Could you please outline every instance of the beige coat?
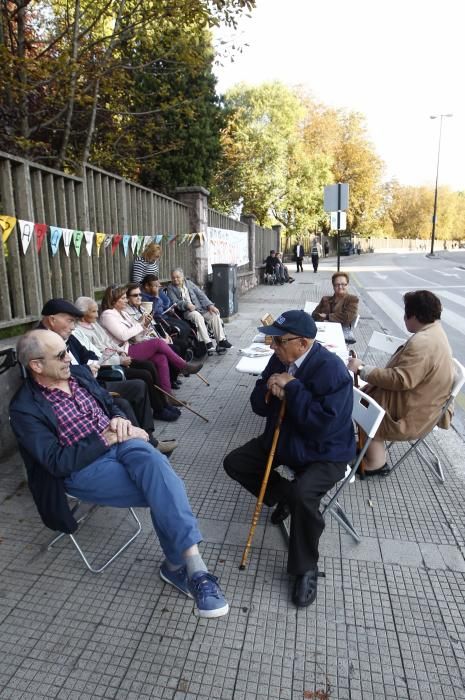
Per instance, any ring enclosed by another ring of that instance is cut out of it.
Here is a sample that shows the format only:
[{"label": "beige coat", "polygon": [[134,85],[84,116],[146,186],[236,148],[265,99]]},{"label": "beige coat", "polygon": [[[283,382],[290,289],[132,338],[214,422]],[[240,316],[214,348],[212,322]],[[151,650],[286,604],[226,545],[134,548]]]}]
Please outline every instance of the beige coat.
[{"label": "beige coat", "polygon": [[[454,368],[451,349],[440,321],[427,325],[408,339],[392,356],[384,369],[365,366],[360,375],[370,384],[363,389],[387,411],[376,436],[385,440],[405,440],[418,438],[429,431],[436,423],[442,408],[449,396],[454,379]],[[441,427],[448,428],[453,414],[452,405],[441,422]]]},{"label": "beige coat", "polygon": [[327,321],[340,323],[344,326],[350,326],[356,319],[358,312],[358,297],[354,295],[346,294],[338,300],[335,295],[329,296],[323,296],[319,303],[312,313],[313,320],[320,321],[319,314],[327,314]]}]

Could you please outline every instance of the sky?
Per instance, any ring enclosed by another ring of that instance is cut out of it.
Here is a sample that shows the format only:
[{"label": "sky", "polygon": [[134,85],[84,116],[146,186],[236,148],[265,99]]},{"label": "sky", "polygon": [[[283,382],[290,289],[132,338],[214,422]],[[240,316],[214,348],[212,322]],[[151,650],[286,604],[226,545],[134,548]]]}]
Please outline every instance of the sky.
[{"label": "sky", "polygon": [[365,114],[369,137],[386,166],[385,179],[396,178],[401,184],[434,186],[437,166],[440,119],[431,120],[429,116],[452,113],[452,117],[443,119],[438,185],[447,185],[456,190],[465,190],[465,66],[463,0],[388,0],[258,0],[249,20],[244,16],[236,33],[222,30],[219,37],[243,45],[243,52],[215,69],[220,94],[239,81],[254,85],[276,79],[290,86],[303,85],[317,101],[329,106]]}]

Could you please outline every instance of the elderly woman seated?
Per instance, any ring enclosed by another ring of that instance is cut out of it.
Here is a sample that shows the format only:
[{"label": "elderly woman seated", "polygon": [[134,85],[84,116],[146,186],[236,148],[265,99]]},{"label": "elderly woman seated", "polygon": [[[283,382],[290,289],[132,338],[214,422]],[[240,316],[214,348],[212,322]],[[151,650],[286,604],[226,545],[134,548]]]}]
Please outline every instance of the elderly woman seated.
[{"label": "elderly woman seated", "polygon": [[[442,307],[440,300],[430,291],[421,290],[405,293],[404,298],[405,314],[404,319],[407,330],[413,334],[393,355],[384,369],[362,364],[360,359],[350,357],[348,367],[369,384],[363,390],[371,396],[385,409],[386,413],[375,438],[366,450],[365,476],[379,475],[384,476],[389,473],[386,461],[384,441],[403,441],[417,439],[433,428],[437,421],[443,407],[449,397],[454,379],[454,367],[450,345],[440,322]],[[440,427],[449,428],[453,410],[445,413]]]},{"label": "elderly woman seated", "polygon": [[152,337],[150,325],[151,317],[144,318],[143,323],[135,321],[127,312],[127,301],[126,286],[114,285],[106,289],[102,302],[102,312],[100,318],[100,323],[112,338],[131,359],[139,361],[148,361],[154,364],[157,369],[159,377],[159,386],[166,394],[170,395],[171,385],[169,368],[171,364],[186,375],[199,372],[202,366],[201,362],[193,361],[188,363],[173,351],[170,346],[162,339]]},{"label": "elderly woman seated", "polygon": [[127,379],[141,379],[146,383],[154,418],[165,421],[174,421],[180,416],[180,410],[173,406],[168,406],[164,395],[153,386],[159,384],[159,377],[155,367],[151,362],[132,359],[98,322],[98,305],[91,297],[80,296],[75,302],[75,306],[83,313],[83,317],[79,319],[73,333],[87,350],[94,352],[99,358],[103,374],[108,367],[119,366]]},{"label": "elderly woman seated", "polygon": [[355,342],[352,331],[352,325],[357,317],[358,313],[358,305],[359,301],[357,296],[348,294],[349,276],[346,272],[337,272],[332,275],[332,285],[334,290],[334,294],[330,296],[323,296],[319,303],[311,314],[315,321],[322,321],[337,322],[341,324],[346,342]]}]

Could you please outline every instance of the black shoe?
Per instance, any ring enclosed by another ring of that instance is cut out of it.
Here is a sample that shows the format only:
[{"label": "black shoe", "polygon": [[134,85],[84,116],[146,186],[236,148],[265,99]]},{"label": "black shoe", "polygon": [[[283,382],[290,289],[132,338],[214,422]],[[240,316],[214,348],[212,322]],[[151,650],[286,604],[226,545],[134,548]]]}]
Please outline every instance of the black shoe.
[{"label": "black shoe", "polygon": [[315,601],[317,593],[317,589],[318,569],[316,568],[306,572],[305,574],[297,576],[295,581],[292,599],[293,603],[298,607],[307,607]]},{"label": "black shoe", "polygon": [[371,470],[364,470],[364,476],[367,477],[377,476],[384,477],[390,474],[391,469],[388,466],[386,462],[383,466],[377,469]]},{"label": "black shoe", "polygon": [[181,382],[178,380],[173,380],[171,383],[171,388],[174,389],[178,389],[182,386],[182,382]]},{"label": "black shoe", "polygon": [[288,279],[288,283],[292,283],[296,280],[295,279],[291,277]]},{"label": "black shoe", "polygon": [[217,354],[221,355],[226,353],[227,351],[227,349],[226,348],[219,345],[218,346],[217,344],[216,349]]},{"label": "black shoe", "polygon": [[277,525],[281,524],[290,514],[290,510],[286,502],[279,502],[276,507],[272,514],[270,519],[272,524]]},{"label": "black shoe", "polygon": [[214,343],[210,342],[206,344],[206,348],[208,356],[213,356],[214,353],[213,344]]},{"label": "black shoe", "polygon": [[172,411],[170,407],[165,407],[160,411],[154,412],[153,417],[157,420],[169,422],[173,422],[177,420],[180,416],[180,412],[176,411]]},{"label": "black shoe", "polygon": [[217,346],[227,349],[229,349],[233,347],[231,343],[226,339],[226,338],[218,342]]},{"label": "black shoe", "polygon": [[198,360],[194,360],[192,361],[187,363],[181,371],[181,373],[185,376],[198,373],[201,370],[203,366],[203,362],[202,362]]}]

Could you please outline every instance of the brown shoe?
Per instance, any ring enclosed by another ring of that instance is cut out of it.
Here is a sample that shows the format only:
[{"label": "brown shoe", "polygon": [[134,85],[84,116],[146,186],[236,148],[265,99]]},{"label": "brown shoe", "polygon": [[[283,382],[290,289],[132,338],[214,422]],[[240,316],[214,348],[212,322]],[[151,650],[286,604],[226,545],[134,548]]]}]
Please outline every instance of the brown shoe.
[{"label": "brown shoe", "polygon": [[195,374],[199,372],[203,366],[203,362],[194,360],[193,361],[186,363],[185,367],[180,372],[184,375],[182,376],[187,376],[191,374]]},{"label": "brown shoe", "polygon": [[159,440],[156,448],[163,454],[168,456],[176,449],[177,445],[177,441],[174,439],[170,440]]}]

